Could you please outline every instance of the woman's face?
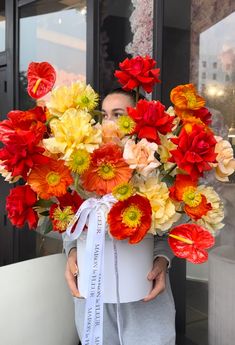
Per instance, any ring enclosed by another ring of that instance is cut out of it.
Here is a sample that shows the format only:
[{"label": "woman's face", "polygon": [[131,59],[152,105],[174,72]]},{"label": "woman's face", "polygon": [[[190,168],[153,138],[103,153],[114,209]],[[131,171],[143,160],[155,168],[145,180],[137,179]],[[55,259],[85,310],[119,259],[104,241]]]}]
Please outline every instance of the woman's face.
[{"label": "woman's face", "polygon": [[109,95],[104,98],[102,105],[102,111],[104,115],[104,118],[110,120],[114,120],[120,116],[127,112],[127,107],[133,107],[134,104],[130,96],[118,93],[114,93]]}]

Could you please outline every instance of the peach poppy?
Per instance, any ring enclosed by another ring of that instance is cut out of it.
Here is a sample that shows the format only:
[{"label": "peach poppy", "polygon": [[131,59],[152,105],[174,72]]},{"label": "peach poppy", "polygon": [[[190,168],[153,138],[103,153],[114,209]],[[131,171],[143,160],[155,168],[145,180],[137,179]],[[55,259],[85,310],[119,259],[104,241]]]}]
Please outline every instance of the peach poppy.
[{"label": "peach poppy", "polygon": [[91,161],[89,169],[82,174],[81,178],[83,186],[86,190],[91,192],[95,192],[99,195],[104,195],[108,193],[112,192],[113,188],[121,183],[128,182],[132,175],[132,171],[127,164],[123,158],[122,153],[122,149],[118,145],[111,143],[103,145],[101,148],[95,150],[91,155]]},{"label": "peach poppy", "polygon": [[28,177],[27,182],[31,187],[38,195],[40,197],[44,199],[49,199],[53,196],[59,197],[66,194],[68,186],[72,184],[73,180],[69,170],[64,164],[63,160],[57,161],[53,159],[49,159],[47,165],[37,165],[33,168]]}]

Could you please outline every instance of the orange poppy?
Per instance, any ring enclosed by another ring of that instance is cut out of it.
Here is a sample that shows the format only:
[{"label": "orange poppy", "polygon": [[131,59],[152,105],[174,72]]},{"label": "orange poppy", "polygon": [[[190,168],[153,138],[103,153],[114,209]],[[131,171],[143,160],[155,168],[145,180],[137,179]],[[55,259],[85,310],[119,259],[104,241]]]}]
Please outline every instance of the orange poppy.
[{"label": "orange poppy", "polygon": [[182,110],[188,109],[191,110],[196,110],[201,108],[204,107],[205,103],[205,99],[198,95],[195,88],[193,84],[186,84],[184,85],[180,85],[172,89],[170,96],[171,102],[178,108]]},{"label": "orange poppy", "polygon": [[57,161],[50,158],[47,165],[37,165],[33,168],[28,177],[27,182],[36,193],[43,199],[49,199],[54,196],[59,197],[66,194],[68,186],[72,184],[73,180],[71,175],[69,169],[65,166],[63,161]]},{"label": "orange poppy", "polygon": [[175,200],[178,201],[182,201],[185,188],[190,187],[196,187],[197,185],[197,180],[191,180],[193,179],[189,176],[191,175],[177,174],[176,177],[174,184],[174,185],[169,188],[170,192],[170,197]]},{"label": "orange poppy", "polygon": [[184,208],[185,211],[190,218],[196,221],[202,218],[202,216],[207,214],[208,211],[212,210],[212,208],[211,204],[207,202],[207,200],[205,196],[201,194],[201,196],[200,194],[201,199],[200,203],[196,206],[192,207],[191,206],[186,204]]},{"label": "orange poppy", "polygon": [[197,181],[193,180],[189,175],[178,174],[175,181],[174,185],[170,189],[170,194],[171,198],[176,200],[180,202],[182,201],[185,203],[184,210],[189,217],[195,221],[199,219],[209,211],[213,208],[209,202],[208,204],[206,197],[197,190]]},{"label": "orange poppy", "polygon": [[104,145],[100,148],[94,151],[91,156],[90,168],[81,175],[81,179],[84,189],[88,191],[97,193],[99,195],[104,195],[112,192],[113,188],[122,183],[128,182],[132,175],[132,171],[127,164],[123,158],[122,153],[122,149],[118,145],[111,143]]}]

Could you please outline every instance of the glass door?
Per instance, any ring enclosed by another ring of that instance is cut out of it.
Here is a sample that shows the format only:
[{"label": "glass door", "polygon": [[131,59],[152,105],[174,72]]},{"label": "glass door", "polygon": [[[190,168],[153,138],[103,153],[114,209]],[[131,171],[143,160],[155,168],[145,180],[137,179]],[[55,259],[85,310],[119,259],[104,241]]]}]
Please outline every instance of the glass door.
[{"label": "glass door", "polygon": [[[30,109],[35,106],[37,102],[29,97],[27,93],[27,80],[26,76],[29,63],[33,61],[38,62],[46,61],[53,65],[57,73],[57,77],[55,86],[64,85],[68,85],[72,82],[78,80],[86,81],[87,33],[87,1],[83,0],[53,0],[49,1],[45,0],[38,0],[34,1],[27,1],[27,4],[21,0],[18,4],[19,22],[19,59],[18,92],[19,96],[18,103],[18,108],[22,110]],[[44,237],[36,231],[36,256],[46,255],[61,252],[62,248],[62,243],[60,235],[51,236]],[[24,230],[23,234],[24,238],[32,234]],[[39,101],[41,105],[47,100],[47,96]],[[24,245],[23,251],[26,250]]]},{"label": "glass door", "polygon": [[5,51],[6,49],[6,26],[5,9],[5,1],[0,1],[0,53]]},{"label": "glass door", "polygon": [[56,85],[68,84],[76,80],[86,80],[86,11],[87,9],[85,0],[73,1],[75,0],[54,0],[50,1],[44,0],[39,0],[20,7],[19,12],[19,108],[26,109],[33,105],[33,101],[27,96],[26,89],[26,73],[28,65],[31,61],[46,61],[52,64],[56,70],[57,74]]}]

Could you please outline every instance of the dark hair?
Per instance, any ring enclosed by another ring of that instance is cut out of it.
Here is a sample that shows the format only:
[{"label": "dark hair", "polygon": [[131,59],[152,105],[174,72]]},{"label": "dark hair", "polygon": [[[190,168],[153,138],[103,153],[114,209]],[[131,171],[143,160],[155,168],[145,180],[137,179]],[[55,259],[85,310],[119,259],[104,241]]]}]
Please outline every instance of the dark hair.
[{"label": "dark hair", "polygon": [[[136,100],[136,96],[137,94],[135,90],[127,91],[126,91],[121,88],[116,88],[107,93],[103,99],[103,101],[105,97],[109,95],[116,94],[123,94],[121,95],[129,96],[135,105]],[[146,99],[146,97],[144,95],[140,93],[139,96],[139,100],[142,99]]]}]

